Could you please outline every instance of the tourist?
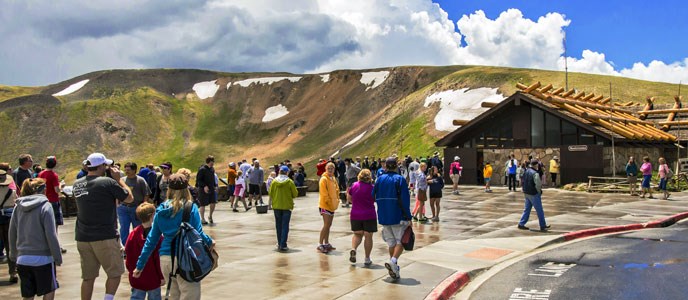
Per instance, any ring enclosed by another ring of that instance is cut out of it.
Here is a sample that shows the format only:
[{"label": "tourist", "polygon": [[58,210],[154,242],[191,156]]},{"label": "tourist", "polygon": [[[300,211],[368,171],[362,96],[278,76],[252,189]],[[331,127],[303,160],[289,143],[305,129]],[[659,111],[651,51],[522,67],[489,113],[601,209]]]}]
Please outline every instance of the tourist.
[{"label": "tourist", "polygon": [[290,219],[294,205],[294,199],[299,195],[294,182],[287,176],[289,169],[286,165],[279,168],[279,176],[272,181],[269,191],[269,196],[272,203],[273,212],[275,217],[275,221],[277,240],[277,250],[281,252],[285,252],[289,250],[287,243]]},{"label": "tourist", "polygon": [[154,203],[156,207],[167,199],[168,184],[170,176],[172,175],[172,169],[173,167],[171,162],[165,162],[158,167],[161,169],[161,175],[156,176],[154,194]]},{"label": "tourist", "polygon": [[323,159],[320,159],[318,164],[316,166],[316,171],[317,169],[316,175],[319,177],[321,177],[324,172],[325,174],[325,168],[327,164],[327,161]]},{"label": "tourist", "polygon": [[[197,202],[198,195],[198,191],[196,187],[191,185],[188,185],[189,193],[190,191],[192,201],[198,205],[198,200]],[[175,173],[182,175],[186,178],[187,182],[191,180],[192,175],[190,170],[186,168],[181,168]],[[167,200],[167,193],[165,196],[165,200]]]},{"label": "tourist", "polygon": [[489,192],[488,193],[492,192],[491,187],[490,189],[490,184],[493,171],[492,167],[489,161],[484,161],[485,165],[483,169],[483,176],[485,183],[485,192]]},{"label": "tourist", "polygon": [[214,178],[215,174],[214,165],[214,156],[208,155],[205,160],[205,164],[200,167],[196,176],[196,185],[198,188],[198,195],[199,193],[198,201],[200,205],[199,209],[201,217],[201,223],[205,225],[209,224],[205,217],[205,207],[210,206],[209,218],[208,219],[210,223],[213,223],[213,214],[217,200],[215,192],[215,182]]},{"label": "tourist", "polygon": [[11,261],[16,261],[17,272],[21,281],[21,296],[25,299],[32,299],[36,296],[43,296],[43,299],[54,299],[54,292],[58,287],[55,267],[62,265],[62,258],[56,230],[52,206],[43,192],[45,181],[41,178],[25,180],[21,190],[21,197],[16,200],[17,205],[11,219],[9,237],[10,250],[9,255]]},{"label": "tourist", "polygon": [[117,236],[117,206],[120,202],[131,203],[135,200],[129,188],[121,177],[119,170],[115,167],[108,169],[113,162],[100,153],[93,153],[87,157],[88,175],[77,180],[73,186],[73,193],[78,206],[75,230],[75,237],[80,258],[82,274],[81,299],[91,299],[95,280],[99,275],[101,265],[107,276],[105,284],[105,300],[112,300],[118,288],[124,269],[121,250],[122,246]]},{"label": "tourist", "polygon": [[[156,214],[150,232],[147,236],[145,244],[136,264],[136,268],[133,273],[133,278],[139,278],[153,252],[159,244],[160,265],[165,282],[169,282],[172,270],[172,256],[171,258],[173,240],[177,233],[182,222],[184,205],[188,201],[192,201],[188,188],[188,180],[180,174],[175,174],[170,177],[168,189],[168,199],[156,208]],[[170,294],[171,299],[201,299],[201,282],[188,282],[180,276],[176,276],[171,279]],[[196,205],[192,203],[190,214],[189,223],[200,235],[204,243],[212,249],[216,244],[210,237],[203,232],[202,223],[199,212]],[[207,194],[213,191],[209,189],[203,192]],[[163,239],[160,243],[161,235]]]},{"label": "tourist", "polygon": [[227,194],[229,197],[230,207],[234,207],[235,196],[234,195],[236,184],[236,180],[238,176],[237,174],[236,165],[234,162],[230,162],[228,166],[227,183]]},{"label": "tourist", "polygon": [[368,156],[365,156],[361,165],[361,168],[364,169],[371,169],[371,165]]},{"label": "tourist", "polygon": [[668,200],[670,194],[668,192],[667,187],[668,175],[671,171],[667,164],[665,159],[661,156],[658,161],[659,165],[658,172],[659,179],[660,177],[659,189],[663,194],[662,198],[660,199],[667,200]]},{"label": "tourist", "polygon": [[294,183],[295,183],[297,187],[301,187],[305,186],[305,175],[302,171],[301,169],[296,169],[296,171],[294,177]]},{"label": "tourist", "polygon": [[32,178],[38,178],[38,176],[43,170],[42,166],[39,164],[34,164],[32,167],[32,171],[33,171],[31,179]]},{"label": "tourist", "polygon": [[556,187],[557,185],[557,178],[560,171],[560,166],[559,159],[557,156],[553,156],[552,160],[550,160],[549,165],[549,170],[551,179],[550,186]]},{"label": "tourist", "polygon": [[[58,174],[54,170],[57,164],[57,160],[55,156],[50,156],[46,158],[46,169],[39,173],[37,177],[45,180],[46,187],[44,188],[45,194],[53,209],[53,213],[55,221],[55,229],[64,224],[60,201],[59,200],[59,195],[61,191],[61,188]],[[62,253],[67,253],[66,249],[61,247]]]},{"label": "tourist", "polygon": [[247,206],[245,199],[244,200],[245,194],[246,185],[245,180],[245,176],[243,176],[243,173],[240,169],[237,173],[237,177],[234,195],[235,199],[233,207],[233,212],[238,212],[237,207],[239,202],[242,202],[246,212],[247,211],[252,207]]},{"label": "tourist", "polygon": [[523,230],[528,230],[529,228],[525,226],[529,218],[531,210],[534,206],[538,217],[540,232],[545,232],[551,227],[546,222],[541,198],[542,190],[541,178],[537,173],[537,168],[539,168],[539,164],[538,160],[532,160],[530,168],[526,170],[523,180],[523,191],[525,198],[525,207],[521,218],[518,224],[517,228]]},{"label": "tourist", "polygon": [[[271,171],[265,183],[266,184],[266,188],[269,195],[270,188],[272,183],[277,176],[277,174],[273,171],[272,173]],[[269,199],[268,204],[268,210],[272,210],[272,199],[268,194]],[[275,169],[273,168],[271,167],[271,169]],[[280,168],[276,169],[279,170],[279,169]]]},{"label": "tourist", "polygon": [[21,154],[18,159],[19,165],[13,172],[12,176],[15,183],[18,187],[22,187],[24,180],[33,178],[31,169],[33,164],[33,160],[31,154]]},{"label": "tourist", "polygon": [[427,193],[428,185],[427,178],[425,174],[427,167],[427,163],[421,163],[418,169],[414,171],[412,178],[416,181],[413,184],[415,188],[416,202],[414,208],[412,212],[414,221],[426,222],[427,218],[425,214],[425,203],[427,200]]},{"label": "tourist", "polygon": [[400,268],[398,265],[399,259],[404,250],[401,240],[406,227],[410,225],[411,218],[411,214],[409,210],[410,202],[410,198],[406,180],[400,175],[395,172],[397,168],[397,163],[396,158],[391,157],[385,160],[385,167],[388,171],[381,175],[377,180],[374,187],[374,195],[378,210],[378,223],[383,226],[382,233],[382,238],[387,243],[389,252],[390,260],[384,264],[393,280],[398,280],[400,276]]},{"label": "tourist", "polygon": [[459,195],[458,185],[459,183],[462,168],[460,162],[459,163],[460,158],[459,156],[455,156],[453,161],[450,165],[450,178],[452,181],[453,186],[452,189],[452,193],[455,195]]},{"label": "tourist", "polygon": [[333,221],[335,211],[338,207],[340,189],[334,175],[335,171],[335,165],[329,162],[326,166],[326,172],[321,177],[319,184],[319,212],[323,220],[323,226],[321,229],[317,249],[323,253],[327,253],[333,250],[337,249],[331,245],[329,241],[330,228]]},{"label": "tourist", "polygon": [[652,165],[650,162],[650,158],[646,155],[643,159],[644,163],[641,165],[640,172],[642,172],[643,178],[641,185],[642,191],[642,195],[639,197],[644,198],[646,194],[649,194],[649,199],[654,199],[651,188],[650,187],[650,183],[652,176]]},{"label": "tourist", "polygon": [[440,174],[442,174],[444,169],[443,168],[443,164],[442,160],[439,156],[439,152],[434,152],[434,154],[432,158],[431,157],[431,162],[432,166],[436,166],[439,171]]},{"label": "tourist", "polygon": [[516,173],[518,165],[516,160],[515,159],[513,154],[511,154],[508,161],[506,165],[508,182],[508,187],[509,191],[516,191]]},{"label": "tourist", "polygon": [[159,254],[160,242],[158,242],[149,259],[142,270],[140,276],[134,278],[134,273],[138,259],[142,252],[148,235],[150,233],[156,209],[156,206],[148,202],[144,202],[136,208],[136,216],[140,220],[141,224],[134,228],[127,240],[125,245],[126,261],[126,267],[129,273],[129,281],[132,288],[131,300],[142,300],[147,299],[152,300],[157,299],[161,299],[161,286],[165,284],[165,280],[160,267],[160,259]]},{"label": "tourist", "polygon": [[626,165],[625,170],[628,180],[630,188],[630,195],[632,196],[636,196],[638,195],[637,190],[637,182],[638,168],[637,164],[636,164],[633,156],[630,156],[627,164]]},{"label": "tourist", "polygon": [[525,162],[521,162],[518,167],[516,173],[516,181],[517,187],[521,187],[522,185],[522,178],[524,173],[526,169],[526,164]]},{"label": "tourist", "polygon": [[14,183],[12,177],[8,175],[7,170],[9,170],[9,166],[5,163],[2,165],[7,165],[7,169],[0,169],[0,208],[2,212],[0,215],[0,237],[7,259],[10,283],[17,283],[18,281],[15,260],[10,259],[10,243],[9,239],[10,219],[13,213],[15,206],[15,202],[17,198],[16,187],[12,184]]},{"label": "tourist", "polygon": [[121,203],[117,208],[117,214],[120,226],[120,238],[122,242],[122,245],[125,245],[131,228],[135,228],[141,224],[141,221],[137,217],[136,210],[139,205],[145,202],[149,202],[150,189],[145,179],[137,175],[137,171],[138,167],[136,163],[132,162],[128,162],[124,165],[125,175],[125,183],[129,188],[133,196],[134,200],[132,203]]},{"label": "tourist", "polygon": [[442,190],[444,187],[444,181],[439,170],[437,166],[433,166],[429,176],[427,178],[428,185],[429,189],[430,199],[430,203],[432,215],[432,222],[439,222],[440,206],[440,201],[442,197]]},{"label": "tourist", "polygon": [[264,171],[260,164],[259,160],[254,160],[253,167],[249,169],[248,180],[248,192],[249,196],[248,203],[250,207],[253,202],[256,207],[260,201],[261,206],[263,204],[262,197],[261,186],[264,181]]},{"label": "tourist", "polygon": [[346,172],[345,171],[347,183],[346,184],[347,200],[346,204],[342,206],[345,207],[349,207],[351,203],[351,201],[348,191],[353,184],[357,182],[357,177],[359,173],[361,170],[357,165],[353,163],[351,159],[347,158],[346,160],[345,158]]},{"label": "tourist", "polygon": [[87,176],[88,172],[87,166],[87,162],[85,159],[82,163],[82,168],[78,174],[76,175],[76,179],[80,179],[81,178]]},{"label": "tourist", "polygon": [[364,248],[365,256],[364,265],[369,267],[372,263],[370,256],[373,244],[373,235],[377,230],[377,215],[375,209],[375,200],[372,195],[373,187],[371,171],[367,169],[362,169],[358,175],[358,181],[353,184],[347,193],[351,196],[352,206],[350,217],[351,229],[354,234],[352,237],[352,248],[349,259],[350,263],[356,263],[357,249],[364,239]]}]

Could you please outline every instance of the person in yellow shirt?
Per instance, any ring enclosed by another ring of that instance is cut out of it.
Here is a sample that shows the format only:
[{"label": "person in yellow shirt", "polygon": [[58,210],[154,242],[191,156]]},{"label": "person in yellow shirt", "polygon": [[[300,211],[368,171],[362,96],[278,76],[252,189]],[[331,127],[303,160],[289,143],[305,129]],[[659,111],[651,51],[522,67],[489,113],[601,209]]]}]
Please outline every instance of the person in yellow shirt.
[{"label": "person in yellow shirt", "polygon": [[323,226],[320,233],[318,250],[323,253],[327,253],[337,249],[329,243],[329,235],[334,216],[334,212],[338,208],[339,198],[339,188],[337,179],[334,177],[335,167],[334,163],[329,162],[326,166],[326,171],[321,177],[319,184],[319,212],[323,219]]},{"label": "person in yellow shirt", "polygon": [[483,170],[483,174],[485,182],[485,192],[492,192],[491,188],[490,187],[490,182],[493,171],[492,167],[490,164],[490,162],[485,162],[485,165]]},{"label": "person in yellow shirt", "polygon": [[551,185],[556,187],[557,185],[557,177],[559,173],[560,165],[559,160],[557,156],[554,156],[552,160],[550,160],[549,165],[549,170],[551,177]]}]

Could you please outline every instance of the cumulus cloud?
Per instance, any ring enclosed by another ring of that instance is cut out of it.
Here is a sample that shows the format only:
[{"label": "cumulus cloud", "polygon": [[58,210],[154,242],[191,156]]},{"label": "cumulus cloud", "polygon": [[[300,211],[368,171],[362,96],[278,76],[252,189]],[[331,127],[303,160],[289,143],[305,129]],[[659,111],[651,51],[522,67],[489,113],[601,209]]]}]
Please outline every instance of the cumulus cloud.
[{"label": "cumulus cloud", "polygon": [[[371,68],[402,65],[439,65],[462,64],[506,66],[563,70],[563,29],[572,22],[560,13],[550,13],[533,20],[526,18],[518,9],[508,9],[492,20],[481,11],[465,15],[454,24],[439,5],[429,0],[352,0],[346,1],[312,0],[289,1],[273,0],[128,0],[107,2],[80,0],[9,1],[0,12],[0,33],[6,46],[0,56],[0,65],[7,71],[0,73],[0,82],[7,84],[36,85],[52,83],[95,70],[117,68],[196,68],[229,71],[285,71],[297,73],[320,72],[348,68]],[[573,71],[616,75],[651,80],[674,82],[681,80],[688,81],[688,61],[669,63],[654,61],[647,64],[637,63],[630,68],[617,70],[602,53],[585,49],[579,57],[568,58],[569,69]]]}]

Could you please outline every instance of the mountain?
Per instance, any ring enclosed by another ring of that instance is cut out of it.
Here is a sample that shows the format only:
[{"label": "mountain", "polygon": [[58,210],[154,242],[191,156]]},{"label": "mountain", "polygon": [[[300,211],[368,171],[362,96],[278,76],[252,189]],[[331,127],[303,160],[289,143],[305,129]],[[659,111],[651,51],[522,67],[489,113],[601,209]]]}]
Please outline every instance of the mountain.
[{"label": "mountain", "polygon": [[[97,71],[44,87],[0,86],[0,125],[4,147],[0,147],[0,160],[15,164],[19,153],[32,153],[38,162],[48,155],[57,155],[60,163],[57,172],[68,175],[68,183],[79,169],[81,161],[91,152],[102,152],[122,163],[132,160],[140,164],[171,161],[175,167],[197,168],[208,154],[215,155],[219,172],[226,169],[226,162],[257,157],[266,165],[287,159],[304,162],[312,175],[316,160],[331,156],[388,156],[392,153],[426,155],[435,152],[434,141],[448,133],[447,122],[454,118],[475,116],[484,97],[498,101],[516,91],[516,82],[527,84],[537,81],[564,86],[564,72],[477,66],[448,66],[442,67],[406,66],[368,70],[339,70],[324,74],[258,73],[230,73],[200,70],[176,69],[117,70]],[[611,81],[614,101],[643,103],[646,96],[655,96],[658,102],[671,102],[677,85],[598,75],[569,73],[569,88],[608,95]],[[446,125],[435,124],[436,119]]]}]

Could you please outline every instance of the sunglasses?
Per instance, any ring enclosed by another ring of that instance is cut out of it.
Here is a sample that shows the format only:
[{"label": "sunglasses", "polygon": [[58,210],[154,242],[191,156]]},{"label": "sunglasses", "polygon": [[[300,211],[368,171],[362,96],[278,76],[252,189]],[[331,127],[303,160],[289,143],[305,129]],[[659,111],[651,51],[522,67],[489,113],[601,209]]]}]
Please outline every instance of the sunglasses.
[{"label": "sunglasses", "polygon": [[171,168],[165,166],[161,166],[161,169],[165,169],[166,170]]}]

